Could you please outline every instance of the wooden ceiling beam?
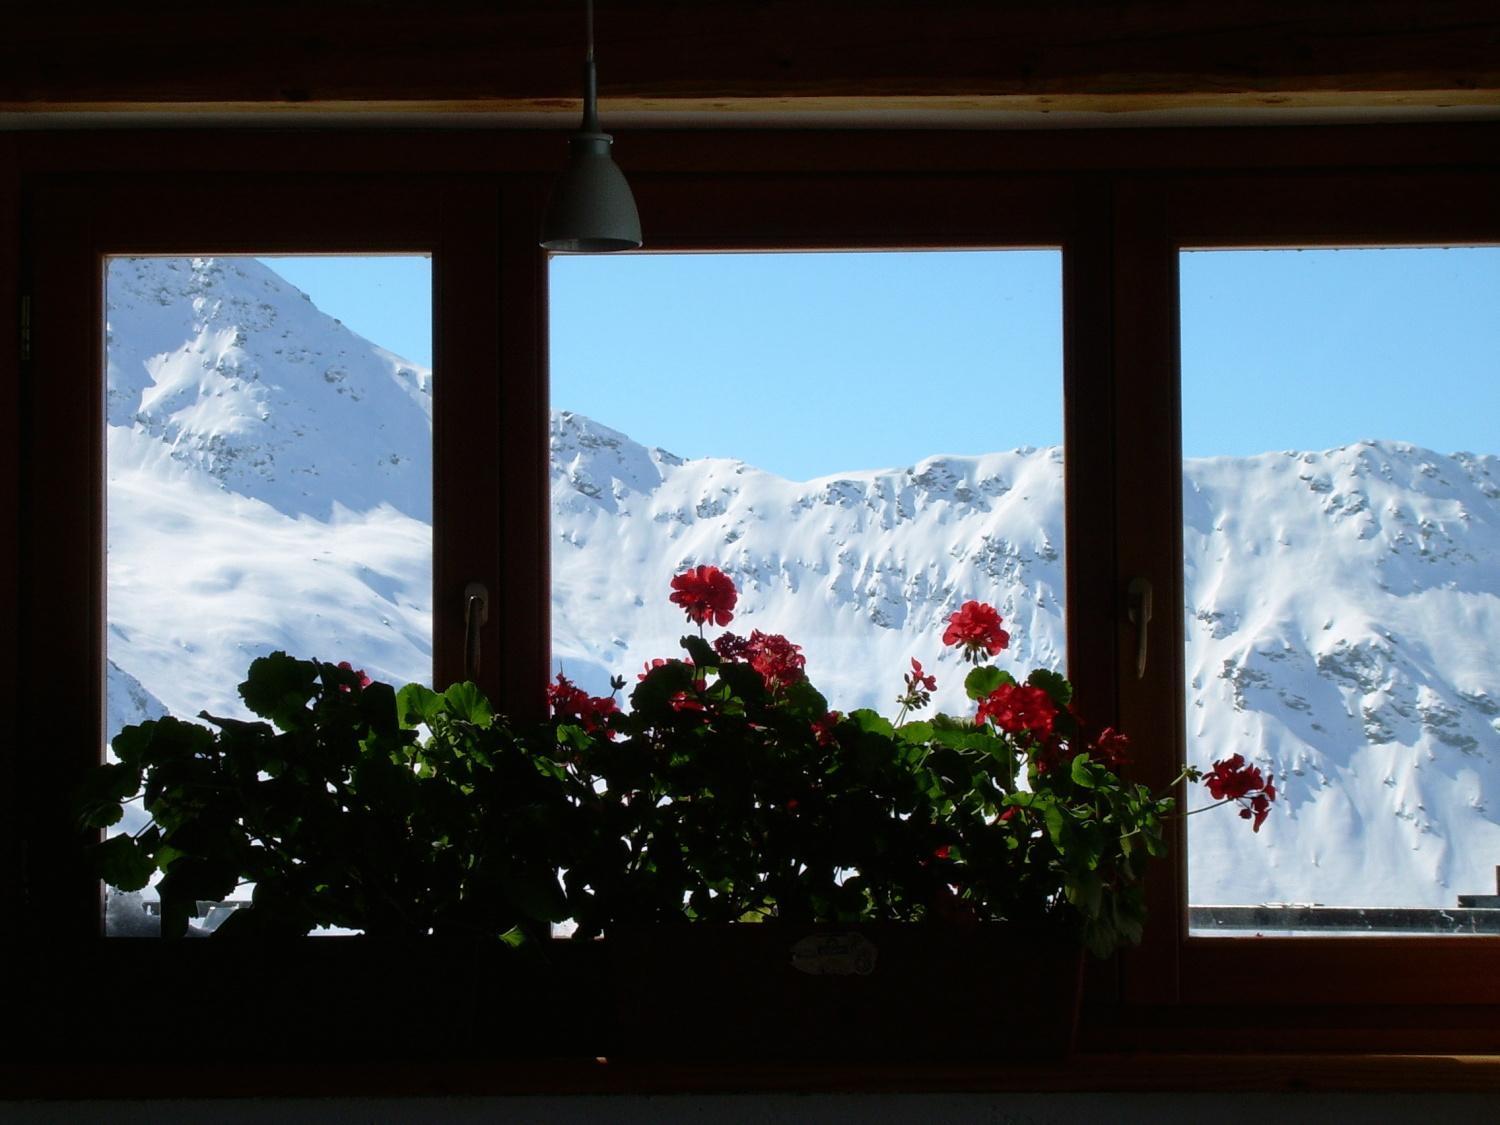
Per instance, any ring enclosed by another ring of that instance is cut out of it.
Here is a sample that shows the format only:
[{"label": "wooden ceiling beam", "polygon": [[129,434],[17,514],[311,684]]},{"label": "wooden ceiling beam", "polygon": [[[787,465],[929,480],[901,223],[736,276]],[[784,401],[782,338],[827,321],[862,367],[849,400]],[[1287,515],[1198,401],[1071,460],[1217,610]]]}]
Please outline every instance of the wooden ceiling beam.
[{"label": "wooden ceiling beam", "polygon": [[[1500,101],[1500,7],[1491,0],[1238,0],[1233,4],[1155,0],[925,0],[788,0],[733,4],[702,0],[599,0],[596,21],[602,98],[609,107],[647,112],[871,108],[1110,111],[1183,106],[1492,105]],[[582,50],[581,2],[431,0],[425,4],[322,2],[284,5],[30,5],[8,14],[0,48],[0,111],[189,109],[570,112],[576,108]]]}]

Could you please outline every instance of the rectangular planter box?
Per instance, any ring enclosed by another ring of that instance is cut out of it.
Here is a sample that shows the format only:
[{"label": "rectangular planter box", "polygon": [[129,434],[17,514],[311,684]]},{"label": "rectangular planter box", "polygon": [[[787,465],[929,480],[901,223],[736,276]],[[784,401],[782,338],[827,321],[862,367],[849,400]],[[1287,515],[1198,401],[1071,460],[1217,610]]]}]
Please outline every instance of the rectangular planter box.
[{"label": "rectangular planter box", "polygon": [[1082,952],[1076,937],[1000,924],[952,926],[918,924],[810,925],[769,923],[616,928],[609,936],[607,968],[617,1021],[611,1055],[624,1058],[827,1060],[880,1059],[1035,1059],[1064,1057],[1073,1046],[1082,976]]}]

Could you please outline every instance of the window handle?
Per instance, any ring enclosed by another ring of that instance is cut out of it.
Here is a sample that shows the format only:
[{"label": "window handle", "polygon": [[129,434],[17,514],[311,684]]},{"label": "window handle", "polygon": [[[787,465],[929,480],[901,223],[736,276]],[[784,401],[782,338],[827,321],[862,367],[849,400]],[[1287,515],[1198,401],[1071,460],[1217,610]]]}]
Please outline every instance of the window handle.
[{"label": "window handle", "polygon": [[1136,672],[1138,680],[1144,677],[1147,662],[1148,640],[1148,626],[1152,616],[1152,586],[1149,580],[1138,576],[1130,582],[1127,592],[1128,600],[1127,614],[1129,619],[1137,628]]},{"label": "window handle", "polygon": [[464,588],[464,622],[465,630],[464,677],[466,681],[477,682],[480,669],[480,628],[488,621],[489,603],[489,591],[483,583],[472,581]]}]

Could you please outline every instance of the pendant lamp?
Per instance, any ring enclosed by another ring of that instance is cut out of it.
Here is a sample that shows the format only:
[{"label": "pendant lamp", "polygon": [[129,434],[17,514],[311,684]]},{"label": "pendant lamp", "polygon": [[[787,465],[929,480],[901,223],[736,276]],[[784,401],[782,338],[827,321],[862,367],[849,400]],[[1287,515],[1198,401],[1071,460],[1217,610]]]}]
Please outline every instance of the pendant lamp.
[{"label": "pendant lamp", "polygon": [[586,0],[587,52],[584,67],[584,102],[581,126],[569,139],[569,161],[555,187],[544,218],[540,246],[551,251],[593,253],[636,249],[642,245],[641,227],[635,203],[627,182],[609,153],[613,138],[600,130],[597,112],[597,87],[594,58],[592,0]]}]

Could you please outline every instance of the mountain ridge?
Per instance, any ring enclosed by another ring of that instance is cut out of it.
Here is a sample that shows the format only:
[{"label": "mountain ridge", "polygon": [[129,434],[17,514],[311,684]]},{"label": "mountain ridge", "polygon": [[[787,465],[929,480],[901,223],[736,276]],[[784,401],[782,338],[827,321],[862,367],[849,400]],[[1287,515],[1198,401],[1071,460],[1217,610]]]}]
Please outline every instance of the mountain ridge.
[{"label": "mountain ridge", "polygon": [[[1198,764],[1239,751],[1276,774],[1284,798],[1258,836],[1227,814],[1192,819],[1189,870],[1192,901],[1452,906],[1458,893],[1491,892],[1500,844],[1500,586],[1500,458],[1487,454],[1442,455],[1397,441],[1364,441],[1317,451],[1187,461],[1183,485],[1188,749]],[[265,267],[210,260],[120,260],[110,263],[110,703],[112,720],[152,711],[236,713],[232,690],[252,657],[275,648],[355,663],[382,679],[425,679],[431,669],[430,506],[429,440],[432,377],[327,319]],[[667,599],[669,577],[692,564],[720,565],[742,592],[733,630],[783,632],[806,650],[809,675],[837,707],[891,707],[912,656],[939,676],[938,706],[963,713],[962,665],[939,644],[944,618],[970,597],[997,604],[1014,638],[1003,667],[1065,666],[1063,455],[1057,448],[924,458],[913,465],[788,481],[731,458],[682,459],[569,410],[551,415],[554,664],[601,694],[611,675],[633,680],[647,658],[674,655],[686,623]]]}]

